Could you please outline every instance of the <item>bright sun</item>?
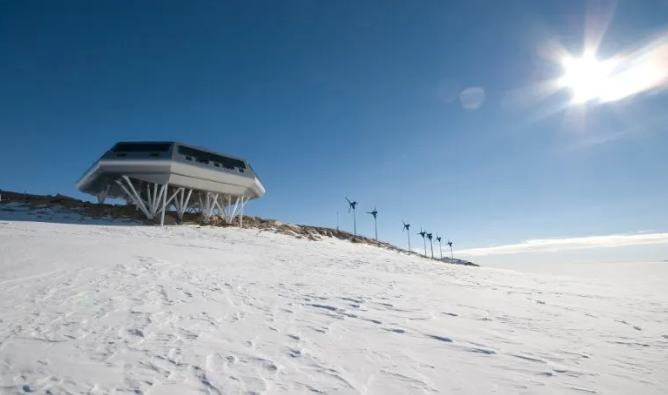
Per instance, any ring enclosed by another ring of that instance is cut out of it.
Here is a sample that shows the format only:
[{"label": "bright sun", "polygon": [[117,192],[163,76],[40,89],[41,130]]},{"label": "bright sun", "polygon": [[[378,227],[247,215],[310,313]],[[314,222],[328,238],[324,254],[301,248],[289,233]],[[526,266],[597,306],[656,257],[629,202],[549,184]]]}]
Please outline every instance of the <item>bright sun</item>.
[{"label": "bright sun", "polygon": [[577,58],[567,57],[562,60],[562,65],[564,69],[564,75],[559,80],[559,84],[563,87],[571,89],[573,93],[573,101],[576,103],[582,103],[593,100],[605,98],[614,82],[614,77],[613,72],[616,65],[611,61],[600,61],[591,55],[586,55],[581,58]]}]

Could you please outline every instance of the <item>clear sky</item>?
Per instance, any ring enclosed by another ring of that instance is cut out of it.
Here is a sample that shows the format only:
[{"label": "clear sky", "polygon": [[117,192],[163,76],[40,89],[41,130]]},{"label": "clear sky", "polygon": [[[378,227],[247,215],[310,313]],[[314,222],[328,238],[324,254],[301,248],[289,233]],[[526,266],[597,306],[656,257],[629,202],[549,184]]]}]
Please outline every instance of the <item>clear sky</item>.
[{"label": "clear sky", "polygon": [[[401,219],[412,223],[414,246],[420,226],[454,241],[456,250],[469,250],[478,262],[499,255],[522,260],[523,250],[531,250],[531,259],[557,260],[557,251],[596,248],[596,259],[614,259],[619,250],[606,243],[636,246],[637,259],[668,259],[668,235],[668,100],[659,83],[619,101],[571,104],[574,90],[563,88],[545,94],[544,85],[565,73],[555,48],[577,57],[582,55],[586,37],[603,36],[596,54],[602,58],[633,53],[665,35],[668,7],[667,1],[609,1],[560,0],[384,1],[133,1],[0,1],[0,189],[80,196],[73,185],[90,164],[118,140],[177,140],[248,158],[267,189],[265,197],[248,205],[247,213],[292,222],[335,227],[337,210],[342,228],[353,229],[344,196],[358,201],[358,231],[373,235],[373,217],[362,212],[378,207],[379,238],[404,246]],[[640,233],[659,234],[650,240],[629,235],[588,244],[587,237]],[[574,248],[552,240],[568,237]],[[529,248],[520,243],[539,239]]]}]

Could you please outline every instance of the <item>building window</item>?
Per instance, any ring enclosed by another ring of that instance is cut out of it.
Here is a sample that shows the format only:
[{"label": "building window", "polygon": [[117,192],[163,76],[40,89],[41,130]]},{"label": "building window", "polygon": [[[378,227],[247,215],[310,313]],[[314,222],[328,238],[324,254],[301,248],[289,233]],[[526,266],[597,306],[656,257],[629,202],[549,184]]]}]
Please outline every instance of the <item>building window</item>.
[{"label": "building window", "polygon": [[192,157],[190,156],[186,156],[185,158],[187,159],[185,160],[192,161]]},{"label": "building window", "polygon": [[127,154],[123,153],[118,153],[117,152],[116,157],[121,157],[123,158],[127,156]]},{"label": "building window", "polygon": [[152,142],[126,143],[120,142],[113,148],[113,152],[166,152],[170,150],[172,143],[156,143]]}]

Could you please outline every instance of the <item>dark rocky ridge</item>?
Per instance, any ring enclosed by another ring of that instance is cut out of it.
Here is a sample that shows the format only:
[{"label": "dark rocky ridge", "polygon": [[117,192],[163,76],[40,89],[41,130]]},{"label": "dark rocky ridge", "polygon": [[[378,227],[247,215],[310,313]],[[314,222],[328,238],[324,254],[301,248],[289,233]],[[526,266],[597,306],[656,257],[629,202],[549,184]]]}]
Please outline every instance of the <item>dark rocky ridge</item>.
[{"label": "dark rocky ridge", "polygon": [[[73,212],[82,216],[98,219],[107,218],[130,220],[145,224],[154,224],[154,222],[146,219],[141,212],[137,211],[133,206],[105,204],[100,204],[84,201],[63,195],[37,195],[0,190],[0,211],[14,211],[9,207],[2,207],[7,203],[17,203],[29,208],[60,207]],[[422,257],[423,255],[401,249],[391,244],[361,236],[355,236],[348,232],[322,227],[303,225],[286,224],[274,219],[267,219],[244,215],[243,220],[243,227],[275,232],[306,239],[316,241],[326,237],[334,237],[356,243],[372,245],[377,247]],[[198,214],[185,213],[183,223],[225,227],[234,226],[239,226],[238,218],[229,225],[220,217],[212,216],[208,222],[204,223]],[[473,266],[479,265],[464,260],[444,258],[444,262]],[[176,225],[176,218],[168,213],[165,220],[166,225]]]}]

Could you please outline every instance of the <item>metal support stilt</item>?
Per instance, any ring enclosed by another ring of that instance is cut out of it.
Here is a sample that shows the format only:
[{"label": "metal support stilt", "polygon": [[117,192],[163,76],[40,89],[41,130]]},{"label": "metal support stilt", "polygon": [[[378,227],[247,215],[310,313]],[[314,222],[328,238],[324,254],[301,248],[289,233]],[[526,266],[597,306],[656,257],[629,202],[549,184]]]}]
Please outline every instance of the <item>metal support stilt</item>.
[{"label": "metal support stilt", "polygon": [[219,194],[217,193],[212,195],[211,193],[207,193],[207,206],[208,210],[207,214],[207,218],[212,216],[214,211],[216,207]]},{"label": "metal support stilt", "polygon": [[181,217],[182,218],[185,211],[188,206],[189,201],[191,197],[192,191],[193,190],[189,190],[184,203],[182,198],[182,203]]},{"label": "metal support stilt", "polygon": [[126,200],[136,206],[137,210],[141,210],[147,219],[154,219],[160,211],[161,213],[161,225],[164,224],[164,213],[171,201],[176,195],[176,191],[172,196],[168,198],[168,184],[159,185],[154,183],[152,190],[150,182],[146,184],[146,199],[143,198],[141,193],[137,192],[142,190],[141,186],[142,182],[137,182],[138,186],[136,189],[132,180],[128,176],[124,175],[115,182],[122,188],[126,195]]},{"label": "metal support stilt", "polygon": [[[164,225],[165,216],[165,212],[167,207],[167,193],[165,190],[167,189],[167,185],[166,183],[163,187],[163,199],[161,213],[161,220],[160,224],[162,228]],[[176,195],[174,194],[170,199],[170,200]]]},{"label": "metal support stilt", "polygon": [[212,215],[220,215],[228,223],[232,223],[235,218],[239,216],[239,226],[243,228],[243,218],[245,205],[247,200],[244,194],[237,196],[223,195],[219,193],[199,191],[195,191],[198,202],[190,204],[194,190],[182,187],[170,186],[166,184],[149,183],[144,181],[129,178],[126,174],[115,181],[125,193],[126,204],[132,204],[149,219],[154,219],[160,216],[160,225],[164,227],[166,214],[173,204],[178,218],[182,222],[185,212],[198,212],[203,219],[208,221]]},{"label": "metal support stilt", "polygon": [[181,222],[185,213],[189,209],[188,205],[193,191],[190,188],[186,196],[184,188],[179,188],[179,197],[175,199],[175,203],[177,215],[179,222]]},{"label": "metal support stilt", "polygon": [[240,228],[244,227],[243,226],[243,214],[245,203],[245,197],[242,193],[241,199],[241,203],[240,220]]},{"label": "metal support stilt", "polygon": [[149,208],[153,206],[153,202],[151,190],[150,185],[146,185],[147,194],[146,192],[147,200],[147,208]]},{"label": "metal support stilt", "polygon": [[108,195],[109,189],[110,189],[110,185],[106,185],[108,186],[102,191],[96,195],[98,205],[99,204],[104,204],[105,201]]},{"label": "metal support stilt", "polygon": [[[117,182],[121,187],[127,195],[133,202],[137,207],[140,210],[144,213],[146,217],[150,219],[151,216],[143,200],[137,192],[132,183],[128,177],[124,175],[121,180],[117,180]],[[123,184],[122,180],[125,180],[129,187],[129,191]]]},{"label": "metal support stilt", "polygon": [[152,210],[152,216],[155,217],[160,210],[162,203],[165,202],[166,197],[167,193],[167,183],[158,188],[158,184],[154,184],[154,198]]}]

